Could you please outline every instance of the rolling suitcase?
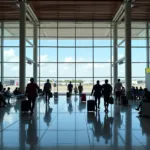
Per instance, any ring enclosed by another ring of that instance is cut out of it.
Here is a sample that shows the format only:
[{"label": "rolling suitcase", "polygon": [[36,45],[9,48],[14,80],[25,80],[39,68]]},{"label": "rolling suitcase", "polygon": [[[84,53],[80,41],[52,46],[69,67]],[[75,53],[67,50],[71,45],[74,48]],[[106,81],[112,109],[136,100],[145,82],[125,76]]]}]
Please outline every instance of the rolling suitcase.
[{"label": "rolling suitcase", "polygon": [[95,101],[93,100],[88,100],[87,103],[87,111],[90,112],[94,112],[95,110]]},{"label": "rolling suitcase", "polygon": [[67,94],[67,98],[70,98],[70,93],[69,92],[65,93]]},{"label": "rolling suitcase", "polygon": [[128,105],[128,101],[125,95],[122,95],[121,98],[121,104],[124,105]]},{"label": "rolling suitcase", "polygon": [[30,109],[29,105],[30,105],[29,101],[27,100],[25,100],[21,102],[21,112],[28,112]]},{"label": "rolling suitcase", "polygon": [[58,99],[58,92],[54,92],[54,99]]},{"label": "rolling suitcase", "polygon": [[86,102],[86,94],[81,94],[81,102]]}]

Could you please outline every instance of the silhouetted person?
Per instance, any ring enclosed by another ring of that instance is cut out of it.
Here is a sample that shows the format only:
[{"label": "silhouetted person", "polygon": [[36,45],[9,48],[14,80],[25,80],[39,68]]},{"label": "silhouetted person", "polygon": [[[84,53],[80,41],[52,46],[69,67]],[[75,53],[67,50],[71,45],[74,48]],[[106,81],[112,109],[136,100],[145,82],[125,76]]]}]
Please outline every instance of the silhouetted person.
[{"label": "silhouetted person", "polygon": [[79,93],[79,95],[81,95],[83,91],[83,85],[82,87],[81,82],[78,87]]},{"label": "silhouetted person", "polygon": [[10,91],[10,87],[8,87],[4,94],[5,98],[8,99],[8,103],[9,103],[11,96],[12,95]]},{"label": "silhouetted person", "polygon": [[14,95],[18,95],[18,88],[16,88],[13,92]]},{"label": "silhouetted person", "polygon": [[3,89],[3,86],[1,81],[0,84],[0,93]]},{"label": "silhouetted person", "polygon": [[121,101],[120,103],[121,100],[121,97],[123,85],[122,84],[120,81],[120,79],[117,80],[119,81],[115,84],[114,91],[115,89],[116,101],[117,99],[120,105]]},{"label": "silhouetted person", "polygon": [[109,103],[109,99],[112,92],[112,87],[109,83],[108,85],[108,80],[105,80],[105,84],[102,85],[102,87],[103,93],[102,91],[104,98],[104,102],[105,112],[108,112]]},{"label": "silhouetted person", "polygon": [[70,84],[69,82],[67,89],[68,88],[69,93],[72,94],[73,86],[70,80]]},{"label": "silhouetted person", "polygon": [[[95,99],[95,103],[96,109],[97,111],[97,106],[99,110],[100,108],[100,99],[102,95],[102,85],[101,87],[100,82],[98,79],[97,84],[94,85],[92,90],[91,95],[93,95],[94,95]],[[98,101],[98,107],[97,104],[97,99]],[[93,94],[93,93],[94,93],[95,94]]]},{"label": "silhouetted person", "polygon": [[76,95],[78,93],[78,89],[75,85],[74,92]]},{"label": "silhouetted person", "polygon": [[26,93],[30,104],[29,108],[30,106],[31,114],[33,113],[33,110],[35,105],[36,97],[38,96],[37,92],[38,94],[39,89],[38,85],[35,83],[34,82],[34,78],[31,78],[30,81],[31,83],[28,84],[26,88]]},{"label": "silhouetted person", "polygon": [[51,82],[50,84],[49,79],[46,80],[48,81],[44,84],[44,88],[43,91],[45,92],[46,98],[46,102],[49,102],[51,89]]},{"label": "silhouetted person", "polygon": [[50,108],[50,106],[46,104],[45,114],[44,118],[44,122],[48,124],[47,125],[48,127],[51,121],[51,118],[52,108]]}]

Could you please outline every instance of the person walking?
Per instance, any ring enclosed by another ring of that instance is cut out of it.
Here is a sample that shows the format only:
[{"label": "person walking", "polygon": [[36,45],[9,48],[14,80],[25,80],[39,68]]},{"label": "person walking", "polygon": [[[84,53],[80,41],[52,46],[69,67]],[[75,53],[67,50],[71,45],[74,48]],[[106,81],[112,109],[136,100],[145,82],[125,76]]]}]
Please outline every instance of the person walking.
[{"label": "person walking", "polygon": [[70,94],[71,95],[72,94],[73,86],[70,80],[70,83],[68,85],[68,87],[67,87]]},{"label": "person walking", "polygon": [[118,79],[118,81],[115,85],[114,89],[116,97],[116,102],[118,99],[118,103],[121,104],[121,97],[123,85],[122,84],[120,81],[120,79]]},{"label": "person walking", "polygon": [[108,81],[106,78],[105,82],[106,83],[102,85],[102,91],[104,98],[104,102],[105,112],[108,113],[109,101],[110,96],[112,92],[112,87],[109,83],[108,85]]},{"label": "person walking", "polygon": [[44,84],[44,87],[43,91],[45,92],[46,98],[46,103],[49,102],[50,98],[51,88],[51,82],[50,84],[49,79],[46,80],[48,81]]},{"label": "person walking", "polygon": [[82,87],[81,82],[78,87],[80,97],[83,91],[83,85]]},{"label": "person walking", "polygon": [[[99,111],[100,109],[100,99],[102,95],[102,85],[101,87],[100,82],[98,79],[97,84],[94,85],[92,90],[91,95],[94,95],[95,99],[95,103],[96,109],[97,111],[97,107]],[[98,107],[97,104],[97,99],[98,101]]]},{"label": "person walking", "polygon": [[40,88],[39,87],[35,82],[34,84],[34,78],[31,78],[30,81],[32,83],[27,84],[26,90],[26,94],[28,98],[29,102],[29,109],[31,110],[31,114],[32,114],[34,109],[36,98],[38,95],[39,94],[37,94]]}]

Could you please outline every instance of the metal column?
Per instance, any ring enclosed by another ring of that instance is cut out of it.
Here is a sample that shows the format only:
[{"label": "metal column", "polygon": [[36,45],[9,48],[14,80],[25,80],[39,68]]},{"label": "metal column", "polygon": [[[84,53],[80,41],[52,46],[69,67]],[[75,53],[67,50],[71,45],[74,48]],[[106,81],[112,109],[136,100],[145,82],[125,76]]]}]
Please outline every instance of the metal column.
[{"label": "metal column", "polygon": [[33,74],[35,82],[36,84],[37,82],[37,47],[38,49],[37,45],[38,47],[37,43],[38,39],[37,34],[37,24],[35,21],[34,26],[34,44],[33,57],[34,62],[33,69]]},{"label": "metal column", "polygon": [[26,58],[25,60],[26,56],[26,10],[25,1],[21,1],[20,4],[20,66],[19,77],[19,81],[21,92],[23,92],[24,94],[25,90],[25,86],[26,82],[25,83],[26,79],[25,80],[26,76]]},{"label": "metal column", "polygon": [[126,0],[125,7],[125,70],[126,86],[126,93],[127,99],[130,99],[131,98],[131,94],[132,80],[132,74],[131,59],[131,2],[130,0]]},{"label": "metal column", "polygon": [[150,64],[149,66],[150,61],[150,57],[149,48],[150,45],[149,40],[149,23],[147,23],[146,26],[146,34],[147,46],[147,50],[146,54],[147,62],[146,60],[147,64],[147,68],[149,68]]},{"label": "metal column", "polygon": [[4,83],[3,84],[4,79],[4,24],[5,23],[1,22],[1,81],[3,85]]},{"label": "metal column", "polygon": [[114,22],[113,31],[113,40],[114,38],[113,42],[114,40],[113,53],[113,80],[114,78],[113,83],[114,87],[117,82],[118,74],[118,64],[116,62],[118,59],[118,51],[117,42],[118,44],[117,39],[117,35],[118,37],[117,30],[117,22]]}]

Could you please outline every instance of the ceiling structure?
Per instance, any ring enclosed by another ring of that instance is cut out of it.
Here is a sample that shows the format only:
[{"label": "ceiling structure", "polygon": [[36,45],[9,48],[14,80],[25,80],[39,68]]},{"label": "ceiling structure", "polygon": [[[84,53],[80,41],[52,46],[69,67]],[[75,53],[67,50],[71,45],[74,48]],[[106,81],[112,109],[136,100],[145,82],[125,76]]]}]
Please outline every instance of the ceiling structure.
[{"label": "ceiling structure", "polygon": [[[54,20],[69,21],[89,21],[93,20],[98,21],[112,21],[117,11],[123,2],[123,0],[28,0],[28,2],[39,20],[46,21],[44,20],[50,21]],[[0,20],[19,20],[20,17],[19,12],[20,12],[16,0],[0,0]],[[132,20],[135,21],[150,21],[150,0],[133,0],[132,15]]]}]

